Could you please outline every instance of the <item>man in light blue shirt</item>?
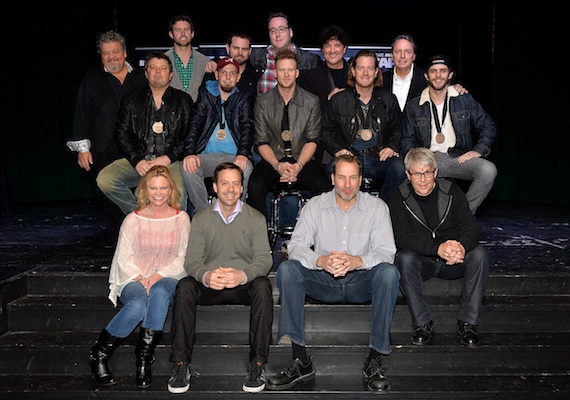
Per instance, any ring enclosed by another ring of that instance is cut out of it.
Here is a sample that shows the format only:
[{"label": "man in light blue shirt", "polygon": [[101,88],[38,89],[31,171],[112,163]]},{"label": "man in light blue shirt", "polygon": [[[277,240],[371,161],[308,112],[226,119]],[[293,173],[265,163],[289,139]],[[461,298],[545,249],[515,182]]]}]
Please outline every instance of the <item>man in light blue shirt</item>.
[{"label": "man in light blue shirt", "polygon": [[388,356],[391,352],[389,333],[399,288],[399,272],[393,264],[396,250],[389,209],[382,199],[359,190],[362,179],[362,165],[358,158],[349,154],[337,156],[333,163],[331,178],[334,186],[333,190],[311,198],[302,210],[288,247],[289,260],[282,262],[278,268],[277,277],[281,303],[278,339],[280,343],[291,343],[293,355],[291,363],[278,374],[268,378],[267,388],[274,390],[288,389],[297,383],[314,379],[315,375],[311,357],[307,355],[304,327],[304,306],[305,296],[326,303],[337,303],[341,302],[362,303],[371,302],[371,319],[370,352],[364,366],[363,379],[371,391],[387,391],[390,387],[381,364],[381,355]]}]

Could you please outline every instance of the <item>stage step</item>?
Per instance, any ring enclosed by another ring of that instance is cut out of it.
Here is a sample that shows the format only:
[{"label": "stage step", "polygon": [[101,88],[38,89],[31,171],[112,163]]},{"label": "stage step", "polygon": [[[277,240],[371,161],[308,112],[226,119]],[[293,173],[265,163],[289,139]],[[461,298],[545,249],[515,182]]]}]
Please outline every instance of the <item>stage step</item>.
[{"label": "stage step", "polygon": [[[462,280],[447,281],[433,279],[425,283],[434,319],[436,334],[432,345],[420,347],[410,345],[411,321],[405,300],[401,295],[395,310],[391,332],[393,353],[382,360],[392,389],[384,395],[390,398],[567,398],[570,393],[570,276],[532,275],[491,275],[487,289],[479,329],[482,344],[473,350],[459,345],[454,332]],[[61,399],[74,398],[174,398],[165,387],[173,365],[170,361],[170,315],[153,365],[154,383],[150,389],[140,390],[134,387],[134,351],[138,331],[131,333],[109,362],[120,384],[101,389],[90,377],[87,355],[99,332],[116,312],[107,298],[107,272],[30,273],[1,284],[2,306],[2,334],[0,338],[0,392],[3,398]],[[280,392],[266,391],[252,396],[240,390],[247,369],[249,307],[231,305],[199,306],[191,391],[184,396],[199,399],[267,398],[276,399],[356,399],[373,398],[361,380],[361,370],[368,351],[370,305],[322,304],[309,301],[306,307],[306,328],[309,351],[313,356],[317,374],[315,382],[297,386],[292,390]],[[275,345],[280,309],[274,272],[269,276],[274,286],[274,336],[266,375],[277,373],[291,358],[290,346]]]}]

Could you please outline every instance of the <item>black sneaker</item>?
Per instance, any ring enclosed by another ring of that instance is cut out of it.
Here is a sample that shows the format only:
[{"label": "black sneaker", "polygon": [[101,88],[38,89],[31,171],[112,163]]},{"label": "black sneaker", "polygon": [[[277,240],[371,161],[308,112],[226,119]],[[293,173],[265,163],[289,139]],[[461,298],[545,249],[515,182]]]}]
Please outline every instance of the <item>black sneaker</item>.
[{"label": "black sneaker", "polygon": [[264,390],[266,385],[265,370],[263,363],[259,362],[251,362],[249,366],[247,375],[244,383],[242,389],[247,392],[254,393],[260,392]]},{"label": "black sneaker", "polygon": [[477,347],[479,341],[479,337],[475,325],[465,322],[461,320],[457,320],[457,326],[456,333],[459,340],[462,345],[473,348]]},{"label": "black sneaker", "polygon": [[190,368],[190,364],[186,362],[178,362],[174,368],[170,378],[168,381],[168,391],[171,393],[184,393],[189,390],[190,386],[191,372]]},{"label": "black sneaker", "polygon": [[412,344],[420,346],[429,344],[433,338],[434,334],[433,322],[431,319],[427,324],[416,326],[414,329],[412,337]]},{"label": "black sneaker", "polygon": [[291,361],[291,363],[278,374],[269,378],[267,382],[267,388],[271,390],[282,390],[290,388],[300,381],[309,381],[315,379],[315,371],[313,367],[312,358],[309,356],[309,362],[304,366],[298,358]]},{"label": "black sneaker", "polygon": [[381,357],[377,357],[369,362],[365,362],[362,374],[363,374],[363,380],[367,385],[368,390],[373,391],[390,391],[390,385],[387,380],[384,374],[384,371],[381,365]]}]

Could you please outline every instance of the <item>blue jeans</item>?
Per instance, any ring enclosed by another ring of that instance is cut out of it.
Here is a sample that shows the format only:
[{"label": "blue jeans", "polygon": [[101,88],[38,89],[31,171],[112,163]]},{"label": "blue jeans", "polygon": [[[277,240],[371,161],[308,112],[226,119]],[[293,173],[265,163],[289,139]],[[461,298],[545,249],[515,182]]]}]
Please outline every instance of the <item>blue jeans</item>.
[{"label": "blue jeans", "polygon": [[[138,206],[138,202],[133,193],[132,189],[137,187],[141,180],[141,176],[139,174],[126,158],[122,158],[113,162],[101,170],[96,179],[99,189],[112,201],[119,206],[125,215],[135,210]],[[187,196],[182,175],[182,164],[179,160],[172,163],[167,167],[171,174],[182,195],[181,202],[181,209],[186,211]]]},{"label": "blue jeans", "polygon": [[460,300],[458,318],[463,321],[477,326],[480,321],[480,310],[489,275],[490,260],[488,250],[479,245],[466,254],[463,263],[454,265],[446,265],[444,261],[421,255],[411,249],[403,249],[397,253],[395,262],[401,274],[401,287],[409,308],[414,326],[427,324],[432,318],[423,289],[423,281],[436,277],[443,279],[451,280],[464,277]]},{"label": "blue jeans", "polygon": [[293,343],[306,347],[304,304],[306,295],[321,302],[330,303],[348,302],[361,304],[371,301],[371,318],[370,347],[382,354],[387,355],[391,354],[390,339],[390,331],[392,319],[399,291],[399,272],[394,265],[387,263],[382,263],[369,270],[362,270],[352,271],[342,278],[335,278],[327,272],[322,270],[310,270],[304,267],[297,260],[286,260],[279,265],[277,273],[277,281],[279,289],[281,306],[278,336],[279,341],[287,335]]},{"label": "blue jeans", "polygon": [[175,290],[179,280],[172,278],[163,278],[152,286],[148,295],[144,286],[137,282],[132,282],[126,285],[123,289],[120,298],[123,307],[111,320],[105,329],[112,335],[119,338],[126,338],[135,328],[142,321],[141,327],[162,332],[168,314],[169,308],[173,303]]},{"label": "blue jeans", "polygon": [[437,152],[435,155],[438,162],[438,176],[444,178],[451,178],[472,181],[466,193],[470,208],[473,214],[485,199],[492,188],[497,174],[497,167],[490,161],[483,158],[473,158],[463,163],[459,163],[456,158],[450,156],[446,153]]}]

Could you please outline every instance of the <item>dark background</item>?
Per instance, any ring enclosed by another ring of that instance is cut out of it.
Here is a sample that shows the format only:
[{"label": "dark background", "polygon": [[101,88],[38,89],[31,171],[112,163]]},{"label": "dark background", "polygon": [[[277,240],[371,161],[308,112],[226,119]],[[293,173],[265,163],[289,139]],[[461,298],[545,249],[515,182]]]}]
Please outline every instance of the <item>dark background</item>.
[{"label": "dark background", "polygon": [[329,24],[341,24],[349,33],[353,45],[389,45],[396,34],[407,33],[413,36],[418,47],[418,64],[423,65],[428,57],[436,53],[445,53],[451,56],[455,64],[458,82],[465,86],[492,116],[498,126],[498,134],[490,159],[497,164],[499,173],[489,201],[512,201],[548,204],[570,204],[570,195],[567,158],[569,129],[568,84],[565,61],[568,44],[568,3],[547,0],[526,5],[518,1],[442,1],[394,0],[334,3],[330,2],[269,2],[225,1],[199,2],[163,1],[88,0],[77,2],[43,2],[39,4],[17,3],[2,12],[2,30],[4,38],[2,116],[0,148],[0,189],[14,204],[98,198],[99,194],[92,176],[78,168],[75,154],[68,151],[64,143],[70,139],[77,92],[84,70],[101,66],[95,40],[101,32],[115,28],[127,38],[130,62],[135,63],[135,46],[171,46],[167,24],[174,14],[185,13],[192,18],[196,31],[193,45],[224,43],[229,31],[240,26],[252,34],[254,44],[268,44],[267,17],[270,11],[283,11],[288,15],[294,32],[293,41],[301,46],[315,47],[320,29]]}]

